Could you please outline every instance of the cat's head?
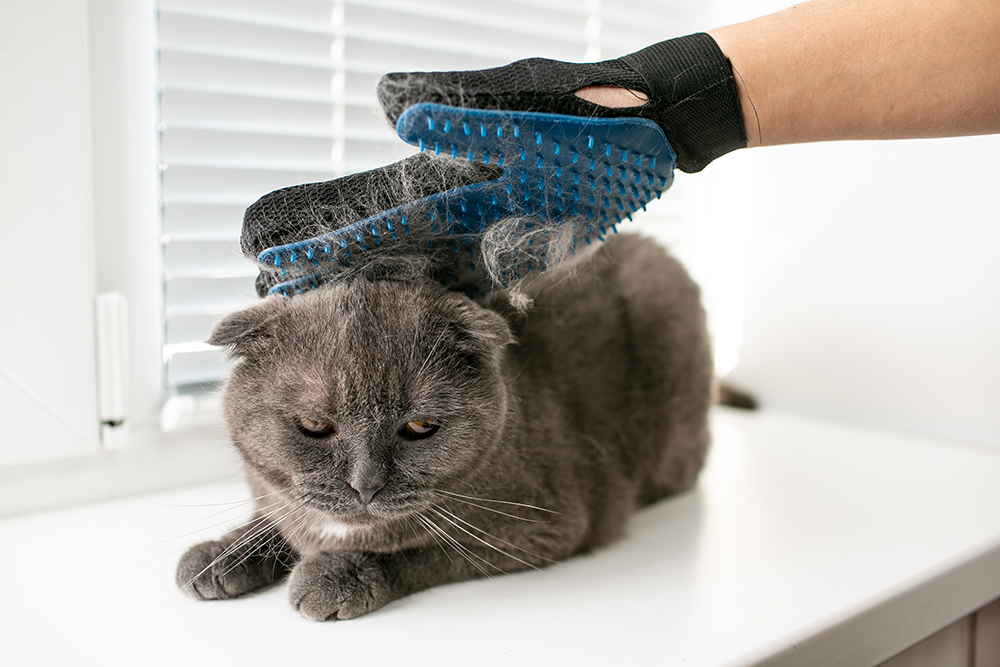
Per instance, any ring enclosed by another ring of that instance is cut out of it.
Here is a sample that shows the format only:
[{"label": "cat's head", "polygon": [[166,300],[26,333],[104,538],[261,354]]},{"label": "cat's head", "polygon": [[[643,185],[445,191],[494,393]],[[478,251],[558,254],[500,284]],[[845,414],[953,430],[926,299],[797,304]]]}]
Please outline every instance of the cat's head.
[{"label": "cat's head", "polygon": [[501,373],[503,350],[513,340],[508,325],[500,315],[432,282],[357,281],[331,285],[293,298],[273,297],[221,320],[208,342],[227,347],[237,360],[226,388],[225,409],[228,429],[251,474],[313,508],[351,525],[372,525],[409,514],[433,502],[433,491],[459,487],[500,446],[507,408],[506,386]]}]

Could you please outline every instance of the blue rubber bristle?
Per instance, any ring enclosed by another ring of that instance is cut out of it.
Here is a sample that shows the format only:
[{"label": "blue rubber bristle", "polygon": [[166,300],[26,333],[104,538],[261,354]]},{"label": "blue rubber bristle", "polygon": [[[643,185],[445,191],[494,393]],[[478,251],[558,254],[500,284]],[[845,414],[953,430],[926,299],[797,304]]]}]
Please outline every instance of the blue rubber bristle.
[{"label": "blue rubber bristle", "polygon": [[[620,211],[629,217],[667,189],[672,182],[675,154],[654,122],[637,118],[599,119],[537,113],[463,109],[433,104],[420,104],[406,110],[396,123],[399,137],[423,150],[432,147],[434,153],[503,167],[501,178],[465,186],[402,205],[321,236],[265,250],[257,258],[263,264],[285,272],[290,279],[275,286],[270,293],[294,293],[357,271],[373,248],[393,248],[400,254],[440,252],[441,270],[451,284],[481,280],[481,288],[504,286],[513,274],[522,273],[526,263],[511,273],[503,266],[488,285],[482,271],[471,277],[465,275],[483,231],[511,217],[529,217],[542,229],[589,220],[621,220]],[[321,249],[330,259],[320,271],[296,259],[299,252],[312,259]],[[424,242],[441,232],[458,239],[458,247],[430,245],[423,251]],[[533,271],[545,270],[546,264],[537,253],[530,263]],[[526,237],[519,248],[536,252],[539,246]],[[512,170],[502,166],[514,159],[527,168]],[[606,232],[578,235],[603,240]],[[455,269],[456,260],[473,252]],[[395,234],[396,225],[402,226],[404,234]],[[612,191],[610,178],[619,186]]]}]

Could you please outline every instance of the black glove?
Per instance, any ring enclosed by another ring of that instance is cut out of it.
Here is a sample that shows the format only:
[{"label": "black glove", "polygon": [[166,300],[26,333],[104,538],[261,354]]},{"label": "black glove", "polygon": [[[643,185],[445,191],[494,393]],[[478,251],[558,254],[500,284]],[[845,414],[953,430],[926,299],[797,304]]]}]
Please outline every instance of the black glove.
[{"label": "black glove", "polygon": [[[713,38],[704,32],[656,44],[616,60],[579,64],[536,58],[518,61],[504,67],[477,71],[394,73],[384,76],[378,87],[378,97],[389,120],[394,123],[407,108],[417,103],[428,102],[468,108],[542,112],[591,117],[638,117],[652,120],[660,126],[677,155],[677,167],[684,172],[698,172],[717,157],[746,145],[746,136],[736,88],[730,65]],[[586,86],[611,86],[640,91],[648,96],[648,101],[640,106],[617,108],[599,106],[573,94]]]}]

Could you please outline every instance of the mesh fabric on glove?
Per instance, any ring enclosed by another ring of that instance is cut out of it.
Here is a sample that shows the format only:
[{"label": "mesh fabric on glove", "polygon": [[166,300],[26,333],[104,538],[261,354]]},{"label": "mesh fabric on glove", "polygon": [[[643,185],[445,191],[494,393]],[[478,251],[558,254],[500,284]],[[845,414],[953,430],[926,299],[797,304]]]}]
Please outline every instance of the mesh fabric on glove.
[{"label": "mesh fabric on glove", "polygon": [[[470,108],[528,111],[594,117],[637,117],[652,120],[660,126],[677,155],[677,167],[686,173],[699,171],[715,158],[746,145],[746,137],[731,66],[712,37],[704,32],[656,44],[616,60],[579,64],[536,58],[518,61],[503,67],[479,71],[391,73],[382,78],[378,88],[378,97],[390,121],[394,123],[405,109],[421,101]],[[612,86],[640,91],[650,98],[644,105],[621,108],[604,107],[584,100],[573,93],[588,86]]]},{"label": "mesh fabric on glove", "polygon": [[[447,190],[498,178],[501,172],[500,168],[477,163],[439,158],[422,153],[380,168],[330,181],[293,186],[269,193],[248,208],[245,214],[240,246],[248,258],[255,259],[265,249],[321,235],[408,202],[424,198]],[[256,280],[256,289],[260,297],[283,278],[274,271],[262,271]]]}]

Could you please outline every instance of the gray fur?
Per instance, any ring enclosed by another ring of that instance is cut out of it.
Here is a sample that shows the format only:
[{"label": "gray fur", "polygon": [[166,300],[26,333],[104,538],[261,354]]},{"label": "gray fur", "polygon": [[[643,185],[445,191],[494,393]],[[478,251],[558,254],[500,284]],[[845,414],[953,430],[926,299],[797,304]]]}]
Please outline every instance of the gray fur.
[{"label": "gray fur", "polygon": [[[541,276],[527,288],[534,307],[524,314],[498,294],[485,307],[429,281],[356,281],[329,285],[293,298],[273,297],[221,321],[209,342],[228,346],[238,359],[224,395],[225,415],[232,439],[242,456],[258,508],[255,520],[220,540],[194,546],[178,565],[178,584],[193,596],[206,599],[237,596],[290,572],[290,602],[306,617],[317,620],[349,618],[368,613],[399,597],[440,584],[550,564],[618,539],[632,510],[693,486],[708,446],[707,412],[711,398],[711,359],[698,290],[678,264],[650,241],[623,234],[612,238],[571,273],[555,270]],[[438,420],[441,429],[426,439],[406,440],[400,430],[409,421]],[[336,433],[310,437],[294,424],[301,417],[336,425]],[[379,489],[366,504],[357,489]]]}]

